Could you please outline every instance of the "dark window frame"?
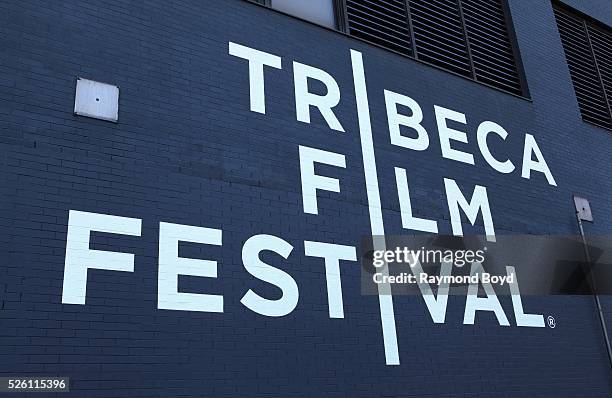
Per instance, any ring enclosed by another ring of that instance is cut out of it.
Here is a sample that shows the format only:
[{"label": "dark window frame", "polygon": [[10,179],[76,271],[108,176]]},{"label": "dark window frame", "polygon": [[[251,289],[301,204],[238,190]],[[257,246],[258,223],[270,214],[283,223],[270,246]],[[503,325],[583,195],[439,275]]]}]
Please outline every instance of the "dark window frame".
[{"label": "dark window frame", "polygon": [[[343,33],[345,33],[348,21],[347,22],[345,8],[346,10],[346,5],[344,0],[331,0],[333,3],[334,14],[335,20],[335,26],[333,30]],[[246,0],[266,7],[272,9],[272,0]],[[281,12],[283,15],[287,15],[316,25],[324,28],[329,29],[328,27],[319,25],[310,21],[305,20],[297,16],[283,13]]]},{"label": "dark window frame", "polygon": [[349,25],[346,0],[331,0],[333,3],[336,23],[335,29],[323,26],[317,24],[303,19],[297,16],[286,14],[271,8],[271,0],[246,0],[249,2],[261,5],[281,14],[313,24],[325,29],[331,30],[352,38],[386,50],[396,54],[436,68],[496,90],[528,101],[531,101],[523,64],[521,57],[509,7],[507,0],[500,0],[510,47],[512,52],[520,86],[520,92],[514,92],[504,88],[478,80],[473,65],[473,61],[467,31],[465,31],[465,21],[461,4],[461,0],[457,0],[461,14],[461,22],[464,27],[464,37],[467,46],[470,51],[469,60],[472,67],[471,76],[467,76],[456,72],[443,66],[419,58],[418,51],[415,40],[414,27],[412,21],[412,16],[410,10],[410,0],[403,0],[407,13],[407,26],[410,36],[411,54],[409,55],[380,44],[361,37],[357,37],[349,33]]},{"label": "dark window frame", "polygon": [[[570,71],[572,85],[580,111],[582,120],[586,123],[594,125],[607,130],[612,130],[612,87],[608,89],[600,68],[601,61],[600,57],[595,50],[592,39],[592,31],[600,31],[600,34],[612,36],[612,28],[588,15],[565,4],[557,0],[552,0],[552,5],[555,12],[555,19],[560,37],[562,42],[566,62]],[[601,98],[595,98],[591,101],[601,100],[604,103],[607,110],[607,119],[605,124],[596,121],[594,116],[589,117],[583,109],[583,107],[592,106],[592,102],[586,103],[582,97],[583,93],[579,94],[576,90],[576,83],[573,71],[569,61],[566,46],[562,37],[566,33],[560,25],[556,13],[563,14],[566,18],[570,18],[581,25],[583,29],[584,38],[588,47],[584,49],[592,57],[595,76],[591,76],[597,81],[601,90]]]}]

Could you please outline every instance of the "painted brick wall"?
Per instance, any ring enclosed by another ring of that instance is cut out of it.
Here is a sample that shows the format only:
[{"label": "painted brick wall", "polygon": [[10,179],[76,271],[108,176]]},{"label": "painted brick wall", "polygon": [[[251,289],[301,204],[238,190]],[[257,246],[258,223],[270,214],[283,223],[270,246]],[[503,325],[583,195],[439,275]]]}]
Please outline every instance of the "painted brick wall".
[{"label": "painted brick wall", "polygon": [[[353,48],[364,54],[385,225],[388,234],[402,234],[393,167],[407,168],[416,214],[439,220],[440,233],[451,233],[442,177],[452,177],[466,190],[477,184],[487,186],[497,233],[576,234],[571,195],[578,193],[590,199],[597,222],[587,227],[590,234],[609,234],[612,221],[611,132],[582,123],[549,1],[509,0],[532,100],[515,97],[244,1],[46,1],[0,2],[0,375],[66,375],[72,378],[73,395],[91,397],[330,396],[601,397],[612,395],[610,372],[592,297],[524,297],[527,311],[556,316],[557,329],[500,327],[492,314],[478,314],[475,326],[462,325],[465,297],[450,297],[446,324],[434,325],[420,297],[395,297],[395,307],[401,366],[385,366],[377,297],[361,295],[358,265],[342,263],[345,319],[329,319],[323,261],[304,255],[304,239],[355,245],[370,231],[349,52]],[[156,310],[158,231],[160,221],[223,229],[223,246],[183,245],[181,256],[219,260],[219,278],[181,278],[182,291],[224,295],[224,314]],[[61,305],[67,220],[70,209],[143,219],[142,237],[93,234],[91,248],[135,253],[135,272],[89,271],[87,305]],[[271,298],[280,294],[275,288],[251,277],[242,267],[242,242],[259,232],[280,236],[295,246],[287,262],[271,255],[264,259],[291,274],[300,286],[300,301],[295,311],[283,318],[268,318],[251,312],[238,301],[249,288]],[[474,129],[483,120],[494,120],[511,132],[505,146],[496,148],[520,165],[524,133],[534,134],[559,185],[551,188],[540,174],[527,181],[516,172],[504,177],[486,165],[475,144]],[[315,111],[310,125],[295,121],[292,60],[324,69],[338,80],[343,95],[336,112],[347,133],[333,132]],[[318,216],[302,213],[298,144],[345,154],[347,169],[319,169],[341,180],[341,193],[320,193]],[[421,104],[432,144],[424,153],[390,145],[382,89],[410,95]],[[76,76],[120,86],[120,121],[116,124],[72,116]],[[249,111],[247,62],[228,55],[229,40],[283,57],[283,69],[266,71],[266,116]],[[475,167],[441,158],[433,113],[433,104],[467,113],[469,143],[462,148],[475,154]],[[606,0],[593,0],[583,10],[604,10],[596,16],[610,24],[610,8]],[[466,233],[483,233],[483,226],[465,224]],[[501,300],[511,318],[508,297]]]}]

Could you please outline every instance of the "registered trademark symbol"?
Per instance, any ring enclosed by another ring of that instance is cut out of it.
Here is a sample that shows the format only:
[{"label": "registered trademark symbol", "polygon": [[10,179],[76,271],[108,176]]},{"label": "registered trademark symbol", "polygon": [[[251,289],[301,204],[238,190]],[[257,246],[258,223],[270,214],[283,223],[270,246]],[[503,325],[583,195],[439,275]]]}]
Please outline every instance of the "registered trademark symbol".
[{"label": "registered trademark symbol", "polygon": [[552,316],[548,316],[547,319],[548,326],[551,328],[555,328],[556,326],[556,321],[554,317]]}]

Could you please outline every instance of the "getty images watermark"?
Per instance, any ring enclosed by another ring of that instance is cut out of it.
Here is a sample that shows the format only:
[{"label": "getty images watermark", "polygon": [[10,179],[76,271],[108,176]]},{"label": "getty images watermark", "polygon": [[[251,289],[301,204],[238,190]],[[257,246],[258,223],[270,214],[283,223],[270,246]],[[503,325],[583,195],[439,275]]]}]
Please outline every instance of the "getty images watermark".
[{"label": "getty images watermark", "polygon": [[[407,284],[424,283],[440,285],[445,284],[461,285],[480,282],[503,286],[503,285],[514,283],[515,278],[514,273],[507,275],[493,275],[487,272],[479,272],[468,275],[432,275],[422,271],[415,273],[414,269],[420,265],[429,264],[446,264],[461,268],[474,263],[482,264],[485,260],[486,247],[478,250],[464,249],[428,249],[423,246],[415,250],[408,247],[396,247],[392,250],[373,250],[372,255],[372,265],[378,270],[372,274],[372,281],[377,284]],[[386,271],[391,264],[407,265],[411,268],[411,272],[401,272],[395,275],[389,275]]]},{"label": "getty images watermark", "polygon": [[517,298],[519,289],[521,295],[588,295],[596,291],[602,294],[612,294],[612,238],[608,236],[589,236],[590,263],[585,260],[585,247],[580,237],[553,235],[498,235],[493,242],[485,236],[403,235],[399,236],[364,236],[361,241],[361,290],[364,295],[378,295],[382,285],[393,287],[382,291],[395,295],[420,295],[441,292],[445,295],[464,295],[477,291],[484,294],[509,295]]}]

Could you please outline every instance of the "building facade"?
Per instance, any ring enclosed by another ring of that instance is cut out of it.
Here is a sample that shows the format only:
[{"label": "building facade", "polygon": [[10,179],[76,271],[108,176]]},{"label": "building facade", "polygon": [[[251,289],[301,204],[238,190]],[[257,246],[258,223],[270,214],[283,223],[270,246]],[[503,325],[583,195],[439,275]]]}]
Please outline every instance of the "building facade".
[{"label": "building facade", "polygon": [[[455,187],[468,199],[484,186],[496,234],[577,235],[573,194],[588,198],[596,220],[585,226],[587,235],[607,235],[612,224],[611,132],[606,122],[612,95],[612,73],[596,53],[595,90],[584,89],[578,64],[586,58],[571,52],[574,39],[560,36],[560,28],[582,18],[600,32],[591,52],[612,53],[604,34],[612,25],[612,7],[607,0],[578,1],[512,0],[503,3],[509,64],[491,64],[472,47],[464,63],[434,50],[428,61],[426,39],[420,39],[413,18],[395,28],[397,35],[390,39],[377,26],[359,34],[358,2],[333,3],[327,28],[275,10],[274,5],[240,0],[143,2],[137,1],[1,1],[0,148],[1,179],[0,376],[69,376],[75,397],[330,396],[609,397],[612,393],[612,379],[598,313],[592,296],[524,296],[523,309],[548,321],[541,327],[520,326],[509,295],[498,297],[510,323],[505,327],[492,311],[478,311],[473,324],[465,324],[466,296],[449,296],[444,321],[435,323],[422,297],[362,295],[358,248],[362,236],[413,234],[402,223],[401,188],[409,186],[412,216],[435,223],[439,234],[489,234],[487,216],[455,218],[449,198]],[[76,78],[108,83],[119,88],[118,121],[111,122],[74,114]],[[485,120],[504,127],[491,135],[484,151],[476,133]],[[339,258],[339,274],[327,271],[323,252]],[[340,300],[330,294],[333,277],[342,281]],[[604,314],[611,318],[612,299],[602,296]],[[374,5],[369,15],[384,21],[389,16]],[[458,26],[470,33],[470,16],[462,15]]]}]

